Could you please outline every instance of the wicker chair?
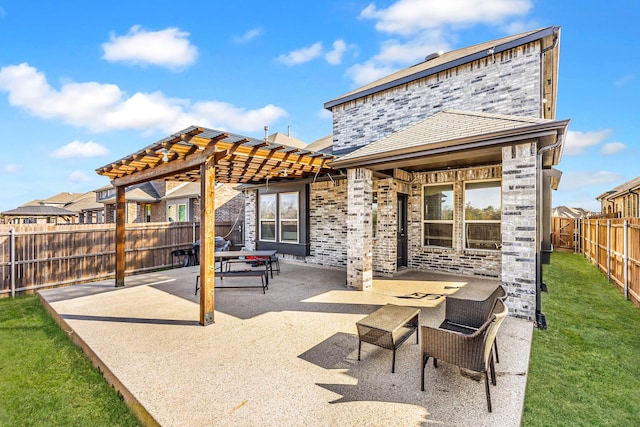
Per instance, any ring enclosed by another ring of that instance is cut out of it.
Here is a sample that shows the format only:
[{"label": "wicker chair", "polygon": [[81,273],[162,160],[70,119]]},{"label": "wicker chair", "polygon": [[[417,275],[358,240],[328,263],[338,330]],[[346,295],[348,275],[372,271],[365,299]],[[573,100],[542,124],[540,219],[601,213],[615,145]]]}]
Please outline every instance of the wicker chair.
[{"label": "wicker chair", "polygon": [[[497,300],[499,299],[503,301],[507,295],[505,290],[500,284],[490,296],[483,300],[474,300],[458,298],[451,296],[447,296],[445,310],[445,319],[438,328],[459,332],[465,334],[470,334],[482,326],[489,316],[492,311]],[[495,362],[499,364],[499,357],[497,343],[497,339],[494,343],[494,350]]]},{"label": "wicker chair", "polygon": [[471,334],[467,334],[420,325],[421,335],[421,388],[423,392],[425,387],[425,368],[429,357],[433,357],[436,369],[438,360],[453,364],[463,368],[482,373],[484,378],[488,411],[492,413],[488,376],[490,372],[492,385],[496,385],[496,379],[492,353],[492,348],[498,329],[508,313],[508,309],[502,300],[498,299],[491,314],[485,322]]}]

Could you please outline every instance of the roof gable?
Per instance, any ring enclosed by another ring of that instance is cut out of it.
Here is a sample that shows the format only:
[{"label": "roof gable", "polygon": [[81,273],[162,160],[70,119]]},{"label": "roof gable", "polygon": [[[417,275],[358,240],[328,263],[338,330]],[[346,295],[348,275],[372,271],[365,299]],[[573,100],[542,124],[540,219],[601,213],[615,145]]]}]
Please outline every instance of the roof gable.
[{"label": "roof gable", "polygon": [[385,90],[465,64],[479,59],[486,58],[490,50],[494,54],[552,35],[559,29],[552,26],[509,36],[444,53],[432,59],[427,60],[396,72],[375,81],[331,100],[325,103],[324,108],[329,109],[340,104]]}]

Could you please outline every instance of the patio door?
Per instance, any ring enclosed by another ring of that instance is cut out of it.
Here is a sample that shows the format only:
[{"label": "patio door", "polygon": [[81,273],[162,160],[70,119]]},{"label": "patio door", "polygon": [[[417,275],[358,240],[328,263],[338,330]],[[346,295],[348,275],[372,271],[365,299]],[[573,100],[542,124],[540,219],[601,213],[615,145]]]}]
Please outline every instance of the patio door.
[{"label": "patio door", "polygon": [[398,193],[397,198],[397,218],[398,222],[397,237],[397,269],[407,266],[408,250],[407,223],[407,213],[408,209],[407,204],[407,195]]}]

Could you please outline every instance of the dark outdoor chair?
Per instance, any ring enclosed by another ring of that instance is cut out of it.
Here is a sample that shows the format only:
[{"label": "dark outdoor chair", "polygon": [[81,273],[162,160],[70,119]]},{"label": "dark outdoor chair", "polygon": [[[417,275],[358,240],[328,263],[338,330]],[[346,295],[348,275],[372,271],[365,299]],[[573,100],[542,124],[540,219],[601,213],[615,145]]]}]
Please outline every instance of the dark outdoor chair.
[{"label": "dark outdoor chair", "polygon": [[481,327],[468,335],[453,331],[425,326],[420,326],[420,337],[422,342],[421,363],[421,388],[424,392],[425,384],[425,368],[429,357],[433,357],[436,369],[438,360],[459,366],[463,368],[483,374],[484,378],[488,411],[492,413],[488,375],[491,374],[491,383],[496,386],[496,377],[492,354],[492,348],[496,335],[501,324],[509,312],[503,301],[498,299],[491,314]]},{"label": "dark outdoor chair", "polygon": [[[445,304],[445,319],[439,327],[439,328],[458,332],[466,334],[471,334],[483,325],[492,311],[497,299],[504,300],[507,294],[502,285],[499,285],[491,294],[490,296],[483,300],[474,300],[459,298],[452,296],[447,296]],[[494,350],[495,362],[499,364],[499,358],[497,344],[497,339],[494,343]]]}]

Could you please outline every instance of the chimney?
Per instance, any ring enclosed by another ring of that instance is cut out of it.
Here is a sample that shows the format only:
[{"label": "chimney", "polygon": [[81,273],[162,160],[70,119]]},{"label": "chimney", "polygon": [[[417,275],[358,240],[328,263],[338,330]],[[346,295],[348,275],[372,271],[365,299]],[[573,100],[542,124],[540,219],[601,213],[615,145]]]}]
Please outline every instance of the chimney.
[{"label": "chimney", "polygon": [[264,128],[265,133],[264,140],[266,141],[268,139],[268,135],[269,127],[265,125]]},{"label": "chimney", "polygon": [[290,137],[290,125],[288,125],[287,130],[287,136]]}]

